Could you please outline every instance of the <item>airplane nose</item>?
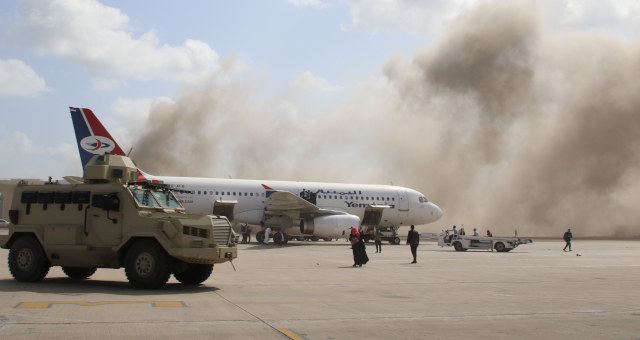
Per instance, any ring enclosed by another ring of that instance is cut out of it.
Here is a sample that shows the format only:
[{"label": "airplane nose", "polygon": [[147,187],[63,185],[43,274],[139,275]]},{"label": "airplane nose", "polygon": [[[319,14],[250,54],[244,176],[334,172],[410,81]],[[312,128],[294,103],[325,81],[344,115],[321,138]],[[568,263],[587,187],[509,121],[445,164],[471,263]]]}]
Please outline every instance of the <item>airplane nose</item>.
[{"label": "airplane nose", "polygon": [[440,207],[430,202],[428,203],[431,205],[430,214],[430,218],[432,219],[432,223],[434,221],[436,221],[442,217],[443,213],[443,212]]}]

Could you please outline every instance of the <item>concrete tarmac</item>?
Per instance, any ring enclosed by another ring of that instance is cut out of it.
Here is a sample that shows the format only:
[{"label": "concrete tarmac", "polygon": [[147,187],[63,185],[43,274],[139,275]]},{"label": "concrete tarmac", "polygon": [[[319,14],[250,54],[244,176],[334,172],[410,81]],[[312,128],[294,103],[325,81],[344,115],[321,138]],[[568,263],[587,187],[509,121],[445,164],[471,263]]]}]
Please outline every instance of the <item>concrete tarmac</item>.
[{"label": "concrete tarmac", "polygon": [[[409,246],[384,244],[382,253],[376,253],[373,244],[367,246],[370,262],[361,268],[353,268],[351,249],[345,240],[329,242],[293,242],[286,246],[240,245],[239,257],[234,263],[237,271],[229,264],[216,265],[212,276],[202,285],[194,287],[182,286],[172,277],[165,288],[153,291],[135,290],[129,286],[123,270],[100,269],[87,281],[68,280],[59,267],[54,267],[43,281],[38,283],[21,283],[13,280],[4,261],[0,267],[0,339],[121,339],[125,338],[208,339],[449,339],[469,338],[478,339],[640,339],[640,241],[574,240],[574,252],[562,252],[563,241],[538,241],[520,247],[509,253],[478,251],[457,252],[450,248],[441,248],[432,242],[423,242],[418,249],[418,264],[412,264]],[[0,250],[0,259],[7,259],[8,250]]]}]

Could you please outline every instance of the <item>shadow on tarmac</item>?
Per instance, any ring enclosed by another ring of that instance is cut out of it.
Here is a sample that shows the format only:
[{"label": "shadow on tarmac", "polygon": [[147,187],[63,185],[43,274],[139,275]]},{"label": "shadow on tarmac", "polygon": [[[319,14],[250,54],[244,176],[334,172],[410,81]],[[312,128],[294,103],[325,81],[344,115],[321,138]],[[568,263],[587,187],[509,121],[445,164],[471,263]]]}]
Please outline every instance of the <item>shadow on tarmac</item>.
[{"label": "shadow on tarmac", "polygon": [[220,288],[203,285],[186,285],[179,283],[168,283],[160,289],[154,290],[139,290],[134,288],[126,281],[109,281],[90,279],[82,280],[78,280],[62,277],[57,277],[53,278],[46,278],[39,282],[21,282],[11,279],[0,280],[0,292],[21,292],[48,293],[68,295],[84,294],[96,292],[103,294],[108,294],[130,296],[150,296],[182,294],[196,294],[216,291]]}]

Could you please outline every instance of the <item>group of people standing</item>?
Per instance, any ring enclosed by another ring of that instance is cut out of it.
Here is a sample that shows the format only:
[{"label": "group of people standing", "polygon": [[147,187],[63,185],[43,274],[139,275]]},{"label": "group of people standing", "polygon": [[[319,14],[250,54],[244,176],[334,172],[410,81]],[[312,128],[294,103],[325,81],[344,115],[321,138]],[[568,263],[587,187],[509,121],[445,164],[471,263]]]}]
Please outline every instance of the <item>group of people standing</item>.
[{"label": "group of people standing", "polygon": [[[361,267],[369,261],[364,240],[363,241],[364,235],[355,227],[351,227],[351,232],[349,238],[353,255],[354,262],[353,267]],[[419,244],[420,236],[418,232],[415,229],[414,225],[412,225],[407,237],[407,242],[410,246],[413,259],[412,264],[417,263],[417,249]],[[376,246],[376,253],[382,253],[382,234],[378,229],[374,233],[374,239]]]},{"label": "group of people standing", "polygon": [[309,190],[303,189],[300,193],[300,197],[307,201],[311,203],[316,204],[317,194]]}]

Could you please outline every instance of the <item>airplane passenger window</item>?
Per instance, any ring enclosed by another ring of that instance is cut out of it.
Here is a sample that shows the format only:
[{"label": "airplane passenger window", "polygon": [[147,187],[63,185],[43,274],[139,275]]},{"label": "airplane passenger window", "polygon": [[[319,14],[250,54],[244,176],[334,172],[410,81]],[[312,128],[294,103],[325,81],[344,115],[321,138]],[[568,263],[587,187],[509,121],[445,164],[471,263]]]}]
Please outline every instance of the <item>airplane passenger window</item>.
[{"label": "airplane passenger window", "polygon": [[250,193],[250,196],[253,197],[253,193]]},{"label": "airplane passenger window", "polygon": [[248,193],[246,192],[245,191],[244,196],[248,196]]},{"label": "airplane passenger window", "polygon": [[227,192],[227,195],[230,196],[232,194],[229,192]]}]

